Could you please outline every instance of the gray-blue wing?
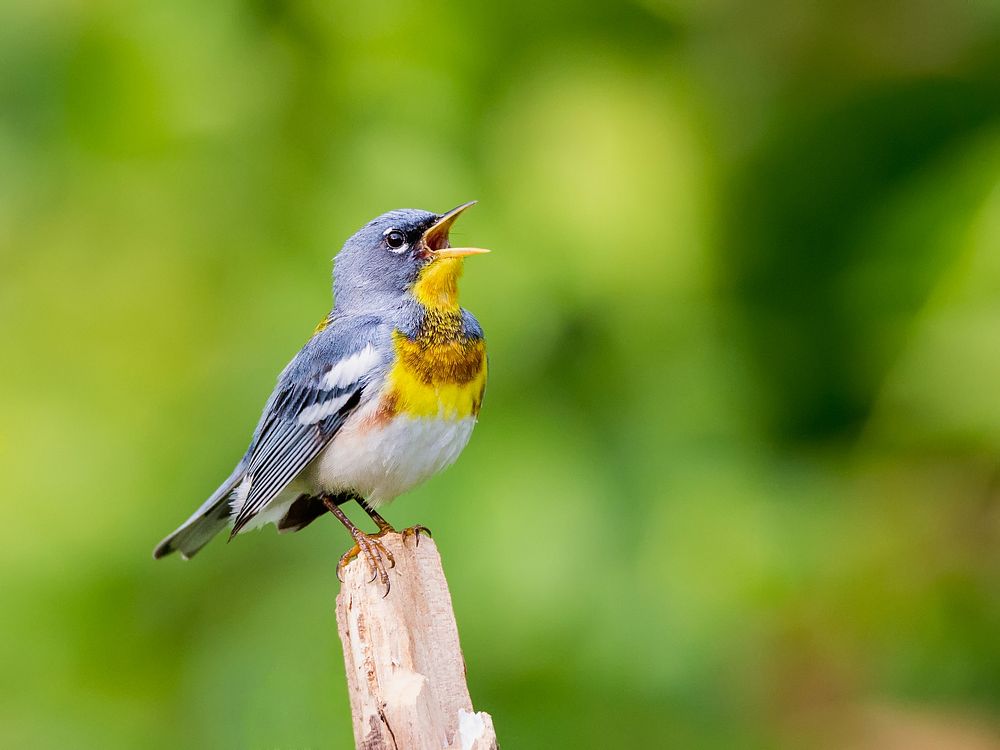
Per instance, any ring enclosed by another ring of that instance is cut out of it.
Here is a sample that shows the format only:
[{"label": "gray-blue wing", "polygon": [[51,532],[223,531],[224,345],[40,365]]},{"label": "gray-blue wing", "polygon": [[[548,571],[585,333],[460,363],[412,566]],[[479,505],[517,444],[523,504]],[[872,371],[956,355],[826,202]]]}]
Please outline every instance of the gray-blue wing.
[{"label": "gray-blue wing", "polygon": [[[282,490],[330,441],[350,414],[369,397],[368,385],[384,374],[392,347],[389,329],[378,318],[371,316],[334,317],[327,329],[315,335],[282,373],[254,433],[250,448],[230,475],[194,514],[155,548],[154,557],[159,558],[178,550],[187,559],[195,554],[228,524],[235,512],[235,532],[242,528]],[[230,498],[237,500],[231,507]]]},{"label": "gray-blue wing", "polygon": [[330,394],[320,393],[312,389],[283,391],[283,401],[299,401],[303,410],[315,406],[323,406],[325,402],[321,400],[325,395],[339,406],[328,416],[312,424],[304,425],[299,423],[291,411],[274,413],[263,433],[261,441],[252,455],[246,475],[237,489],[233,504],[235,514],[232,535],[236,534],[273,499],[318,455],[334,436],[360,401],[362,387],[358,385],[352,389]]},{"label": "gray-blue wing", "polygon": [[366,386],[383,373],[387,358],[386,333],[377,320],[366,318],[335,319],[327,329],[315,335],[284,371],[266,407],[245,460],[247,470],[236,491],[233,502],[233,536],[237,533],[290,483],[325,447],[364,400]]}]

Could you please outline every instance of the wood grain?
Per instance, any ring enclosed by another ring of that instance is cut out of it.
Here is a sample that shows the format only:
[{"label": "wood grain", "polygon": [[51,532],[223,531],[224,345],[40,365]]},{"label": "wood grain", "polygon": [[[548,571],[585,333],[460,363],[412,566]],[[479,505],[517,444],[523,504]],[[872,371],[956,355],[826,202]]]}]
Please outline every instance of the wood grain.
[{"label": "wood grain", "polygon": [[379,582],[369,583],[371,576],[363,560],[353,560],[344,571],[345,580],[337,599],[337,623],[344,654],[356,746],[368,750],[496,750],[497,744],[491,717],[483,712],[475,713],[466,682],[465,670],[451,598],[434,540],[422,535],[418,546],[410,536],[405,542],[399,534],[389,534],[382,540],[397,562],[389,572],[392,587],[387,597]]}]

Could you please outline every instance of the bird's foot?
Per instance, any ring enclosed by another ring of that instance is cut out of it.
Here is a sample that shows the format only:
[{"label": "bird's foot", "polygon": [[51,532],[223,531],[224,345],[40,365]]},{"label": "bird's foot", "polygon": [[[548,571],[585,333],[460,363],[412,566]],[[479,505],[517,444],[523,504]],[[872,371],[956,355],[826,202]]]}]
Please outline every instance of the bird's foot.
[{"label": "bird's foot", "polygon": [[432,536],[430,529],[422,525],[418,524],[404,529],[400,532],[404,543],[411,535],[415,540],[415,545],[419,546],[420,535],[424,534],[431,538]]},{"label": "bird's foot", "polygon": [[363,555],[372,575],[369,583],[374,582],[377,577],[385,588],[384,597],[388,595],[390,588],[390,582],[385,562],[389,563],[389,568],[395,567],[395,560],[392,554],[381,541],[381,537],[390,532],[390,529],[383,529],[375,534],[371,535],[359,531],[351,533],[355,541],[355,545],[341,557],[337,567],[337,574],[339,581],[344,582],[343,571],[349,563],[357,557]]}]

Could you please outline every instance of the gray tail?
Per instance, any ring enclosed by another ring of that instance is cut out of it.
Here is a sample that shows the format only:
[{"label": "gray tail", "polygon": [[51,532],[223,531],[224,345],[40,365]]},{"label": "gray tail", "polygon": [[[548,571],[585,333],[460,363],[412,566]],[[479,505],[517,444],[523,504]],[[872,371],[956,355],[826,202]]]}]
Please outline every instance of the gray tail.
[{"label": "gray tail", "polygon": [[230,476],[202,505],[190,518],[156,547],[153,553],[154,559],[158,559],[178,550],[184,559],[190,559],[216,535],[229,524],[231,511],[229,501],[231,495],[244,476],[245,467],[242,461]]}]

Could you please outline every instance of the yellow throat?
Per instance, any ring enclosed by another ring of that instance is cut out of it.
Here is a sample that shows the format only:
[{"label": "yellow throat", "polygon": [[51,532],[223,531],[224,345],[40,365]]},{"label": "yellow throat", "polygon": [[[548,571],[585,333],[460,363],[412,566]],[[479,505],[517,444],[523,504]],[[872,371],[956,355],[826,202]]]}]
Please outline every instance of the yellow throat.
[{"label": "yellow throat", "polygon": [[458,419],[478,415],[487,377],[485,344],[482,338],[467,336],[458,302],[457,283],[463,268],[463,258],[442,258],[432,262],[422,270],[413,288],[414,296],[424,309],[424,319],[416,336],[412,338],[397,330],[393,335],[397,361],[389,374],[387,401],[394,413],[417,417],[435,417]]}]

